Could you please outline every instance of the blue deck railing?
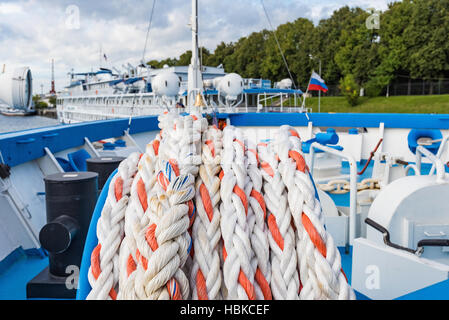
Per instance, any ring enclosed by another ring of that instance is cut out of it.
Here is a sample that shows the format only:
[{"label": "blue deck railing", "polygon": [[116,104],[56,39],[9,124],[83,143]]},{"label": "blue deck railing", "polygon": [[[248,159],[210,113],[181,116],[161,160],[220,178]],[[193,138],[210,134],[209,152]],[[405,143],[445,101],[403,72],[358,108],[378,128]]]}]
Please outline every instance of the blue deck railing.
[{"label": "blue deck railing", "polygon": [[[91,142],[109,138],[122,136],[125,130],[130,129],[129,133],[133,134],[158,130],[158,121],[156,116],[143,116],[134,118],[129,126],[129,119],[123,119],[99,121],[34,129],[4,134],[0,134],[0,151],[5,163],[13,167],[45,156],[44,147],[48,148],[54,153],[84,145],[86,136]],[[232,124],[236,126],[261,126],[274,127],[283,125],[302,126],[307,126],[309,122],[313,122],[314,126],[327,127],[357,127],[376,128],[383,122],[386,128],[442,129],[449,129],[449,115],[409,114],[343,114],[313,113],[309,114],[299,113],[237,113],[235,114],[218,114],[222,118],[229,118]]]}]

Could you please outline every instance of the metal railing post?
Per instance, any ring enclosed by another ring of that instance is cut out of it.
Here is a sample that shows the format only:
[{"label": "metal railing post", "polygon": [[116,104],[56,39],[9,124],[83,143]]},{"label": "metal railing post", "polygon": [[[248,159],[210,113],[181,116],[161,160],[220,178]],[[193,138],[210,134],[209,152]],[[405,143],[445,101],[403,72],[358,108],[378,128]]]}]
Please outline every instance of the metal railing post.
[{"label": "metal railing post", "polygon": [[356,233],[356,227],[357,193],[357,163],[354,158],[350,155],[345,153],[326,146],[320,144],[315,142],[310,145],[311,167],[312,176],[313,176],[314,168],[315,149],[321,150],[344,159],[348,160],[350,167],[350,201],[349,224],[349,243],[352,247],[355,237]]}]

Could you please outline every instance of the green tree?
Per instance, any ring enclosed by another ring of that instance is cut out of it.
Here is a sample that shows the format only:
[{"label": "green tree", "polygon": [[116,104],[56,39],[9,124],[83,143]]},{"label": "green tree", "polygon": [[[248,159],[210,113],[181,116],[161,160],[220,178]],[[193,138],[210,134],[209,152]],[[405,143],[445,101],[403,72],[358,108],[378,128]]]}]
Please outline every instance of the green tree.
[{"label": "green tree", "polygon": [[352,8],[345,6],[333,12],[332,16],[327,19],[321,20],[316,28],[317,46],[315,54],[321,58],[322,62],[322,77],[329,83],[338,83],[343,74],[345,67],[338,63],[335,58],[338,51],[345,46],[349,36],[354,33],[352,30],[358,29],[362,23],[361,19],[356,18],[364,13],[360,8]]},{"label": "green tree", "polygon": [[359,92],[360,88],[352,74],[348,74],[343,78],[341,79],[340,84],[340,89],[342,93],[346,98],[348,102],[351,106],[356,106],[358,102],[359,96]]},{"label": "green tree", "polygon": [[223,42],[221,42],[214,51],[208,58],[204,63],[211,66],[219,66],[220,64],[224,65],[225,69],[225,71],[229,72],[224,64],[226,58],[232,55],[235,49],[235,45],[232,43],[227,44]]},{"label": "green tree", "polygon": [[55,107],[56,105],[56,100],[57,100],[56,96],[51,96],[49,99],[49,103],[53,106]]},{"label": "green tree", "polygon": [[[314,30],[315,28],[312,22],[308,19],[300,18],[291,23],[287,23],[279,26],[275,32],[293,78],[298,85],[305,87],[307,85],[311,72],[315,64],[317,70],[316,61],[311,60],[309,55],[316,53],[317,43]],[[265,45],[265,56],[262,65],[262,69],[261,76],[277,81],[290,77],[273,33],[270,33]]]},{"label": "green tree", "polygon": [[404,6],[411,5],[411,11],[410,19],[403,35],[408,53],[407,66],[412,78],[419,78],[428,79],[440,77],[448,74],[449,70],[449,0],[404,0]]}]

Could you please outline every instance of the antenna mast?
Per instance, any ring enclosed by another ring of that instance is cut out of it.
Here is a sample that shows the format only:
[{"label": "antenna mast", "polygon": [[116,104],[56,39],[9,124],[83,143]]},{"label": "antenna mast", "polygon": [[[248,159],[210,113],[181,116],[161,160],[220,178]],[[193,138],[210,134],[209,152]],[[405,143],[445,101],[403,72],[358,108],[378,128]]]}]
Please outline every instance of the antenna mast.
[{"label": "antenna mast", "polygon": [[192,41],[192,55],[191,64],[189,65],[188,78],[188,105],[192,106],[195,100],[195,96],[194,92],[198,93],[202,93],[203,89],[203,85],[202,76],[200,68],[198,44],[198,0],[192,0],[192,15],[191,19]]},{"label": "antenna mast", "polygon": [[55,84],[54,67],[54,59],[52,59],[52,64],[51,71],[52,75],[51,76],[51,89],[49,93],[53,95],[57,94],[56,93],[55,88]]}]

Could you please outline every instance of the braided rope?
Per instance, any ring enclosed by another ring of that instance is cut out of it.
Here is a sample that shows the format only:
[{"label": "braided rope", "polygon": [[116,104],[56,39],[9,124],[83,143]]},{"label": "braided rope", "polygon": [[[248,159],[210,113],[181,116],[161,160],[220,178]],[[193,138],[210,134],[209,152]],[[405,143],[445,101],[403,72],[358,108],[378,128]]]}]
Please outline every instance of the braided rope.
[{"label": "braided rope", "polygon": [[89,300],[95,300],[116,299],[117,295],[119,279],[119,250],[124,234],[124,219],[129,197],[132,182],[137,169],[137,164],[139,160],[139,153],[133,153],[128,158],[121,162],[118,168],[118,172],[112,180],[109,186],[107,198],[100,217],[97,224],[97,231],[98,245],[93,251],[91,257],[91,265],[88,272],[88,279],[92,289],[86,298]]},{"label": "braided rope", "polygon": [[188,280],[181,268],[186,262],[191,244],[187,230],[190,224],[188,213],[190,207],[184,203],[190,201],[194,195],[194,177],[189,174],[176,177],[174,172],[178,170],[175,166],[166,161],[164,170],[158,174],[158,182],[155,187],[149,200],[148,222],[146,227],[140,231],[136,239],[139,252],[139,261],[136,272],[135,289],[136,294],[139,299],[187,299],[189,292]]},{"label": "braided rope", "polygon": [[276,143],[280,160],[279,171],[288,190],[288,201],[296,229],[298,264],[302,288],[300,294],[300,299],[330,299],[334,300],[355,299],[354,292],[348,283],[341,266],[341,258],[338,250],[334,244],[332,236],[326,231],[320,203],[317,197],[314,184],[309,174],[301,149],[301,141],[298,133],[289,126],[281,126]]},{"label": "braided rope", "polygon": [[248,151],[247,155],[249,164],[248,169],[248,174],[250,181],[247,188],[250,190],[249,202],[254,213],[248,221],[251,237],[251,244],[254,254],[251,264],[256,271],[255,276],[255,289],[257,300],[272,300],[272,295],[270,287],[271,275],[270,253],[268,239],[268,232],[266,222],[266,218],[267,214],[265,201],[262,193],[263,177],[259,167],[259,160],[257,148],[252,141],[248,141]]},{"label": "braided rope", "polygon": [[297,300],[300,286],[299,277],[297,270],[297,258],[295,250],[295,234],[292,225],[292,218],[290,210],[288,206],[287,193],[284,183],[278,169],[278,165],[279,159],[266,143],[260,143],[258,147],[261,171],[265,182],[263,188],[268,214],[267,222],[269,230],[268,235],[269,246],[271,250],[271,287],[273,298],[277,300]]},{"label": "braided rope", "polygon": [[221,215],[221,230],[224,244],[223,249],[223,273],[224,283],[227,291],[226,299],[247,299],[252,300],[256,299],[254,285],[254,281],[255,271],[251,263],[253,253],[251,247],[250,232],[247,220],[248,216],[252,215],[252,210],[248,203],[248,196],[245,190],[248,182],[245,146],[242,131],[233,127],[229,126],[224,129],[224,147],[222,159],[222,164],[223,172],[220,192],[222,200],[220,209]]},{"label": "braided rope", "polygon": [[159,165],[161,169],[157,176],[157,182],[146,197],[148,212],[142,217],[141,224],[142,228],[135,234],[137,247],[137,264],[134,285],[134,294],[140,299],[187,299],[189,294],[189,285],[188,280],[183,269],[189,257],[191,246],[191,239],[188,230],[194,222],[195,209],[192,200],[195,194],[194,189],[194,176],[198,171],[198,167],[201,163],[201,157],[198,153],[201,140],[201,133],[207,126],[207,121],[200,116],[193,115],[188,117],[172,117],[172,121],[161,122],[161,127],[163,139],[159,149]]},{"label": "braided rope", "polygon": [[157,181],[157,173],[159,169],[159,164],[158,160],[161,149],[162,142],[167,140],[170,129],[173,125],[176,118],[173,114],[166,112],[158,117],[160,132],[152,142],[147,145],[146,151],[139,165],[139,170],[133,183],[131,197],[125,219],[125,236],[120,249],[120,264],[121,268],[120,277],[120,286],[121,290],[118,294],[118,299],[125,299],[130,300],[139,299],[135,291],[136,271],[141,262],[142,258],[139,250],[137,246],[137,240],[141,231],[148,225],[148,219],[146,213],[148,209],[148,200],[150,193]]},{"label": "braided rope", "polygon": [[138,171],[133,183],[131,195],[125,219],[125,236],[120,249],[120,265],[121,269],[120,276],[120,291],[118,295],[118,299],[137,299],[134,289],[135,285],[137,264],[140,258],[140,254],[137,245],[137,237],[146,224],[145,221],[145,215],[148,208],[148,194],[156,183],[157,175],[156,176],[157,160],[161,136],[159,134],[154,141],[147,146],[146,152],[142,157],[139,163]]},{"label": "braided rope", "polygon": [[197,300],[221,300],[222,274],[220,264],[219,246],[221,238],[220,221],[221,217],[219,208],[220,196],[220,180],[218,175],[221,170],[220,166],[222,150],[222,132],[214,126],[208,129],[203,136],[203,148],[202,157],[203,163],[199,170],[199,176],[196,182],[196,194],[195,201],[197,209],[197,216],[193,225],[193,234],[195,235],[193,242],[195,254],[193,260],[191,275],[192,299]]},{"label": "braided rope", "polygon": [[300,299],[355,299],[354,292],[348,284],[341,266],[341,258],[332,238],[325,229],[324,220],[315,187],[301,152],[301,141],[297,132],[288,126],[281,127],[276,140],[256,146],[245,139],[242,130],[227,125],[223,133],[215,127],[208,127],[206,120],[199,114],[182,117],[176,114],[166,113],[159,117],[160,133],[141,156],[134,154],[122,163],[108,190],[108,197],[97,225],[98,245],[93,252],[88,277],[92,287],[88,299],[261,299],[295,300]]}]

